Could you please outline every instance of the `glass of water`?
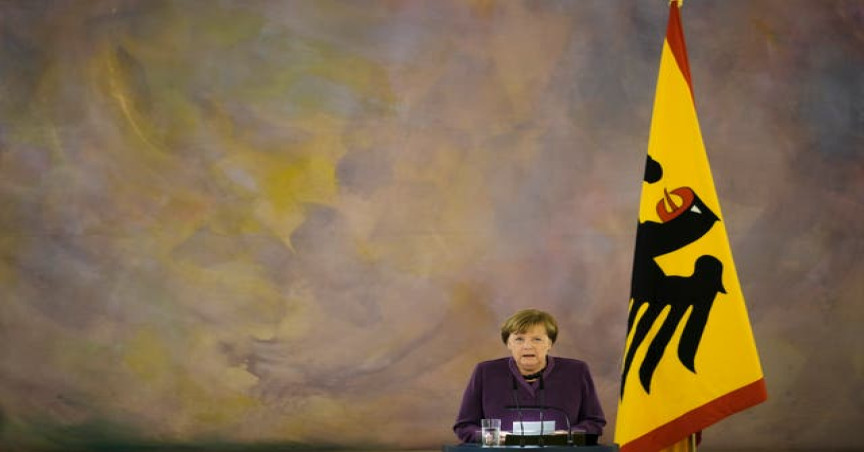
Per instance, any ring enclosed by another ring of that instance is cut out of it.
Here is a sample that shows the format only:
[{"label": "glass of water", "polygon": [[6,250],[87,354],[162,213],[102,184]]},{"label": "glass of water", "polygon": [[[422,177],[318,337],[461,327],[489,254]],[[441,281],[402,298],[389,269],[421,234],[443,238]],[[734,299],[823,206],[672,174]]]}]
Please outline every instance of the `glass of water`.
[{"label": "glass of water", "polygon": [[501,419],[481,419],[481,443],[482,447],[494,447],[499,446],[500,439]]}]

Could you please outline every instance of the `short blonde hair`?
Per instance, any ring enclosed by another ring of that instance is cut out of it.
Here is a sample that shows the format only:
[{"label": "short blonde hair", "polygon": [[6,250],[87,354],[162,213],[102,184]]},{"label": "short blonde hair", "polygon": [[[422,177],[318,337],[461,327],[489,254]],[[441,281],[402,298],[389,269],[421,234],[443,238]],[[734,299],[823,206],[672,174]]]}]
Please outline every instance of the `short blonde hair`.
[{"label": "short blonde hair", "polygon": [[508,318],[501,326],[501,338],[506,346],[510,334],[521,334],[527,332],[527,330],[536,325],[542,325],[545,329],[547,335],[553,344],[556,341],[558,330],[557,322],[552,315],[546,312],[535,309],[525,309],[517,312]]}]

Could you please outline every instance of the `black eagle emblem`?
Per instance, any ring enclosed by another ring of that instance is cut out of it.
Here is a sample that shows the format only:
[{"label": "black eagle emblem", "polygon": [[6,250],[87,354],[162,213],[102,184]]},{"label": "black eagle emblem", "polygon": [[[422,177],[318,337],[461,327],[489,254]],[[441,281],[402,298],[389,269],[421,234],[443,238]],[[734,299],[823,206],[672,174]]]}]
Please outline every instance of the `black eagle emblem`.
[{"label": "black eagle emblem", "polygon": [[[681,249],[703,237],[719,219],[690,187],[680,187],[665,195],[657,204],[657,210],[662,222],[646,221],[638,224],[636,237],[627,335],[632,338],[626,350],[621,383],[621,396],[623,400],[626,382],[635,354],[662,313],[668,307],[669,311],[657,333],[650,342],[644,359],[638,364],[639,380],[644,390],[650,394],[652,378],[675,332],[688,310],[691,310],[680,339],[677,352],[680,363],[695,374],[695,357],[717,293],[726,293],[722,283],[723,263],[712,255],[702,255],[695,260],[692,274],[688,276],[667,275],[654,259],[660,256]],[[662,179],[662,166],[649,156],[644,178],[647,183],[655,183]],[[636,317],[640,310],[645,310],[636,323]]]}]

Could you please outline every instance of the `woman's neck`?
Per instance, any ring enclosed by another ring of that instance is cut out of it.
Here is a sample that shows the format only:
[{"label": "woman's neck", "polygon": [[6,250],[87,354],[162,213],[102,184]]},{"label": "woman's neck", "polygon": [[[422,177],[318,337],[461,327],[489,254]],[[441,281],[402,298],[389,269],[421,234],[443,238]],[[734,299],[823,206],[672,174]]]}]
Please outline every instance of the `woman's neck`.
[{"label": "woman's neck", "polygon": [[542,374],[546,368],[545,364],[541,368],[536,370],[532,372],[520,369],[520,373],[526,381],[530,381],[538,379]]}]

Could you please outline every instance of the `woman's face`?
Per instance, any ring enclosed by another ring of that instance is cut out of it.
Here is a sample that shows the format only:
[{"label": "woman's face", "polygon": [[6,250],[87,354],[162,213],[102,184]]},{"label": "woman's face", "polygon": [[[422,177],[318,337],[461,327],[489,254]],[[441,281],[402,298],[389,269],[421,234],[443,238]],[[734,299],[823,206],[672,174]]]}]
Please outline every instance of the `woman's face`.
[{"label": "woman's face", "polygon": [[529,328],[523,333],[515,333],[510,335],[507,342],[507,346],[511,353],[521,373],[526,374],[534,373],[542,369],[546,364],[546,357],[553,344],[547,334],[545,327],[541,324],[535,324]]}]

